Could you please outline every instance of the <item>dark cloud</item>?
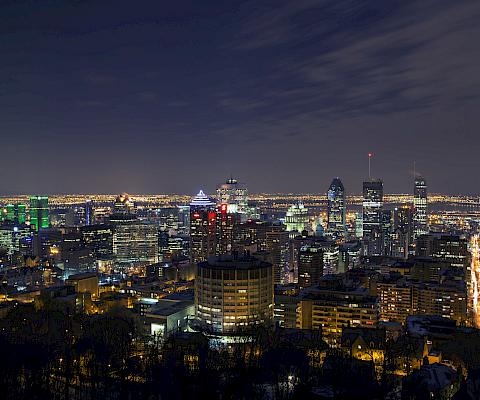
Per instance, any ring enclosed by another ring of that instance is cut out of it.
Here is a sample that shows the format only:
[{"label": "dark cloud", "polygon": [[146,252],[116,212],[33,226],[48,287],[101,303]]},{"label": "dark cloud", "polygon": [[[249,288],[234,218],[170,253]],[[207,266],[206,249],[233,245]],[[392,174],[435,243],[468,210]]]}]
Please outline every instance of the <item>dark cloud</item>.
[{"label": "dark cloud", "polygon": [[161,4],[153,0],[137,5],[124,1],[50,1],[3,2],[0,6],[0,133],[6,153],[0,162],[4,170],[18,164],[17,173],[4,176],[1,192],[114,192],[126,190],[141,192],[195,192],[201,185],[210,190],[227,175],[236,174],[255,191],[325,192],[332,176],[341,176],[349,192],[359,192],[366,169],[365,154],[373,150],[376,155],[373,165],[375,174],[384,178],[387,192],[411,191],[411,164],[415,161],[435,192],[479,192],[474,185],[478,169],[480,81],[479,73],[480,2],[472,0],[372,1],[334,0],[210,1]]}]

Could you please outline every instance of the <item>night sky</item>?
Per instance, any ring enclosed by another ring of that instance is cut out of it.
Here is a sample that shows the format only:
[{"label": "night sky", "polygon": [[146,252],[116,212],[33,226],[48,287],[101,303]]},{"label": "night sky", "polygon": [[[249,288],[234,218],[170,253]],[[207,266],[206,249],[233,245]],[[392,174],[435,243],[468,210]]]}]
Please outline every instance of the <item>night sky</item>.
[{"label": "night sky", "polygon": [[251,192],[325,192],[333,176],[341,177],[349,193],[360,193],[362,180],[368,173],[367,152],[374,152],[373,174],[384,179],[386,193],[411,192],[413,160],[435,193],[480,193],[480,0],[280,1],[193,0],[189,1],[138,1],[0,0],[0,77],[1,193],[195,193],[200,187],[212,192],[217,184],[232,175],[247,183]]}]

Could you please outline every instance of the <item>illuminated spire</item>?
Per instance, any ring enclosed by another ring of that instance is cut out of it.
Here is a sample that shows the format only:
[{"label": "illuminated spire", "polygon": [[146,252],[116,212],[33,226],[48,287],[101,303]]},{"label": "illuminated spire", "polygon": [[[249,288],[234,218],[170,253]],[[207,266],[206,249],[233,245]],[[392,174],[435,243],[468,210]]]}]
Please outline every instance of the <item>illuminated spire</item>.
[{"label": "illuminated spire", "polygon": [[205,194],[201,189],[198,194],[195,196],[190,204],[190,206],[211,206],[216,204],[207,196]]}]

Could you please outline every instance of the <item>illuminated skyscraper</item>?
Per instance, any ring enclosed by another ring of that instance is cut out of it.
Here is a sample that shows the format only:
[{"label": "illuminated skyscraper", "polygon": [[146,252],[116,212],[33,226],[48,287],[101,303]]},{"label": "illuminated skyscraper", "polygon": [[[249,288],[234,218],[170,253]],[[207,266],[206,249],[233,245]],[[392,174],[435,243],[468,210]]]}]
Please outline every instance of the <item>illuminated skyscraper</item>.
[{"label": "illuminated skyscraper", "polygon": [[127,194],[121,194],[116,199],[113,208],[113,213],[108,220],[113,227],[113,252],[116,262],[120,267],[137,266],[159,262],[159,251],[158,228],[157,224],[139,220],[136,215],[134,204]]},{"label": "illuminated skyscraper", "polygon": [[115,216],[116,215],[135,214],[135,207],[134,203],[130,198],[128,194],[124,193],[123,193],[119,195],[118,195],[114,203],[112,212]]},{"label": "illuminated skyscraper", "polygon": [[215,255],[216,245],[216,228],[217,212],[215,203],[200,190],[190,204],[190,261],[193,263],[197,263],[205,260],[209,257]]},{"label": "illuminated skyscraper", "polygon": [[92,200],[88,199],[87,199],[85,203],[85,226],[92,225],[95,223],[94,218],[94,205]]},{"label": "illuminated skyscraper", "polygon": [[420,176],[415,176],[414,193],[414,215],[413,219],[414,225],[414,237],[415,239],[421,235],[429,232],[428,226],[427,213],[427,186],[426,182],[424,178]]},{"label": "illuminated skyscraper", "polygon": [[49,228],[49,220],[48,197],[46,196],[30,196],[30,223],[34,228],[36,232],[41,228]]},{"label": "illuminated skyscraper", "polygon": [[309,222],[308,209],[301,203],[291,205],[287,211],[285,221],[286,227],[286,231],[291,233],[290,235],[292,238],[296,236],[309,228]]},{"label": "illuminated skyscraper", "polygon": [[383,249],[383,255],[390,256],[392,252],[392,234],[393,230],[392,217],[392,210],[382,210],[382,227]]},{"label": "illuminated skyscraper", "polygon": [[26,204],[8,204],[3,211],[1,220],[20,225],[26,223]]},{"label": "illuminated skyscraper", "polygon": [[217,236],[216,243],[216,254],[218,255],[227,254],[231,252],[233,247],[234,233],[234,229],[239,222],[239,213],[228,213],[227,210],[228,209],[227,204],[222,204],[218,206],[217,215],[217,223],[216,232]]},{"label": "illuminated skyscraper", "polygon": [[383,236],[382,221],[383,199],[383,181],[379,179],[371,179],[363,183],[363,232],[364,254],[369,255],[383,255]]},{"label": "illuminated skyscraper", "polygon": [[411,252],[413,241],[413,208],[410,206],[404,206],[394,209],[393,218],[392,243],[392,256],[406,259]]},{"label": "illuminated skyscraper", "polygon": [[217,187],[217,205],[227,204],[227,212],[231,214],[236,213],[240,214],[244,222],[248,217],[249,208],[248,207],[248,191],[245,185],[239,182],[235,179],[231,178],[224,183]]},{"label": "illuminated skyscraper", "polygon": [[284,225],[269,224],[266,228],[265,235],[265,249],[270,255],[270,259],[273,265],[274,281],[276,283],[289,283],[289,277],[290,273],[289,268],[289,234],[285,229]]},{"label": "illuminated skyscraper", "polygon": [[298,283],[301,288],[317,285],[320,281],[323,274],[323,258],[324,258],[322,249],[314,245],[303,245],[298,253]]},{"label": "illuminated skyscraper", "polygon": [[327,192],[328,203],[327,226],[327,233],[335,239],[344,239],[346,230],[346,203],[344,186],[339,178],[334,178]]},{"label": "illuminated skyscraper", "polygon": [[158,226],[153,223],[138,220],[135,215],[129,214],[115,214],[110,217],[110,222],[113,226],[113,254],[118,265],[122,267],[144,265],[158,262],[159,258]]}]

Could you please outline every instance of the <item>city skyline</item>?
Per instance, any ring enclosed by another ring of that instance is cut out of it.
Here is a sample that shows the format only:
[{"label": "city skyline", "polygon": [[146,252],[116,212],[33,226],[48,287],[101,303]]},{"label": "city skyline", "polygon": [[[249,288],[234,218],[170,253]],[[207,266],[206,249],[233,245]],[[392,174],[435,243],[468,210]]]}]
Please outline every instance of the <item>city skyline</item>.
[{"label": "city skyline", "polygon": [[480,400],[480,221],[479,151],[480,103],[480,0],[207,0],[199,1],[47,0],[0,0],[0,356],[0,384],[4,400],[156,399],[265,400],[321,399],[344,400]]},{"label": "city skyline", "polygon": [[272,9],[269,2],[235,1],[231,2],[207,1],[186,6],[148,1],[137,8],[126,2],[54,1],[45,3],[9,2],[0,5],[2,76],[0,114],[3,155],[0,166],[15,173],[3,173],[0,193],[118,192],[141,193],[197,193],[199,181],[208,183],[204,189],[211,193],[222,176],[234,174],[249,184],[251,192],[323,192],[333,176],[340,176],[349,193],[361,193],[361,181],[367,176],[366,153],[373,152],[372,175],[384,180],[386,193],[411,192],[412,164],[428,181],[432,193],[470,194],[479,192],[471,183],[476,181],[476,150],[480,144],[478,106],[480,51],[471,38],[479,36],[480,3],[472,1],[398,1],[361,3],[353,1],[278,1]]}]

